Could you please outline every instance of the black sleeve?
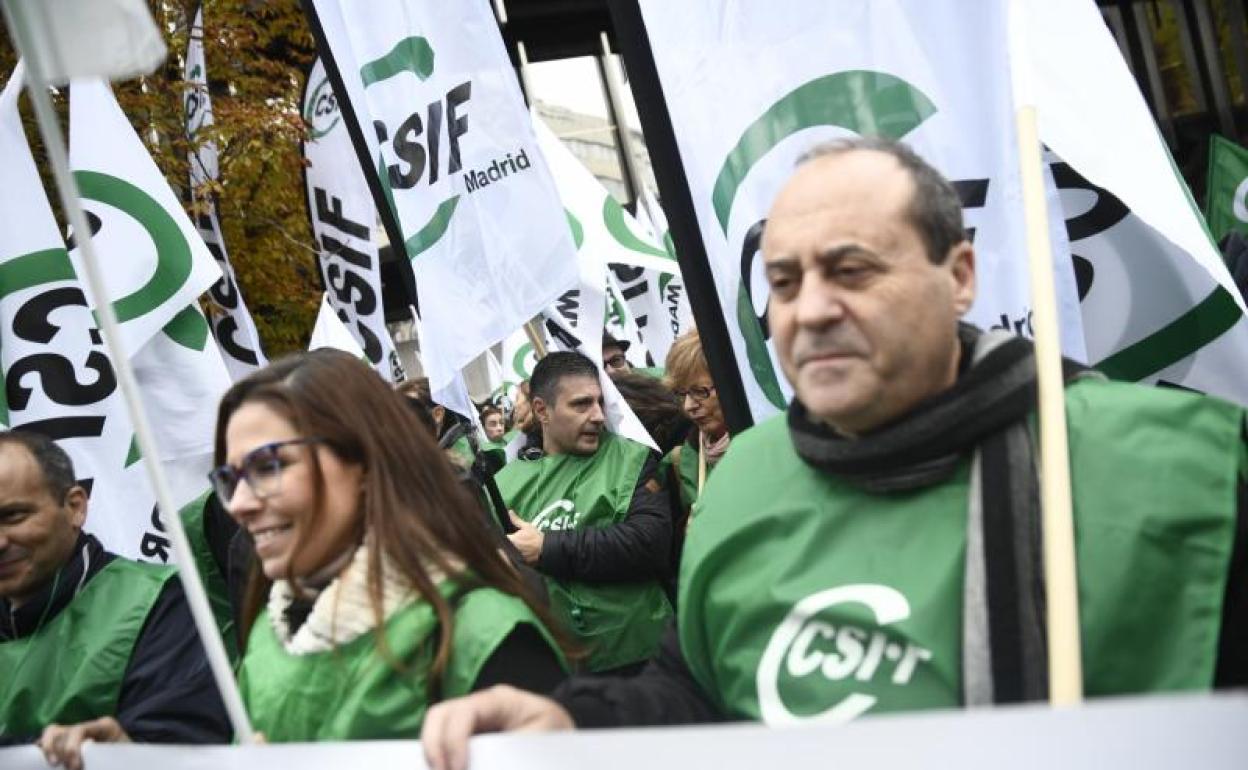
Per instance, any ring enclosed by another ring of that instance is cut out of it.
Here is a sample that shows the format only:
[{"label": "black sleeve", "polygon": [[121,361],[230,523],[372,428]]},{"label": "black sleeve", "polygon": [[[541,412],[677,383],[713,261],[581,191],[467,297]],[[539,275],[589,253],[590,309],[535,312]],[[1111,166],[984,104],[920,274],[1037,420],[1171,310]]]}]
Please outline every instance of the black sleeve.
[{"label": "black sleeve", "polygon": [[587,728],[699,724],[726,721],[720,711],[709,701],[689,670],[681,652],[675,626],[673,622],[667,629],[657,654],[638,675],[629,678],[581,676],[572,677],[554,691],[551,696],[569,712],[578,727]]},{"label": "black sleeve", "polygon": [[138,742],[199,744],[229,742],[233,733],[221,698],[218,692],[179,581],[171,578],[167,583],[148,616],[125,672],[118,704],[116,718],[131,739]]},{"label": "black sleeve", "polygon": [[569,578],[597,582],[626,582],[665,578],[670,568],[670,546],[672,535],[672,520],[669,501],[656,479],[657,459],[651,456],[646,461],[635,487],[627,516],[620,523],[602,527],[546,532],[537,567],[544,574],[558,578]]},{"label": "black sleeve", "polygon": [[1219,688],[1248,686],[1248,485],[1242,477],[1239,483],[1236,526],[1224,598],[1223,611],[1214,686]]},{"label": "black sleeve", "polygon": [[547,694],[567,677],[555,653],[537,629],[528,623],[521,623],[507,636],[482,667],[473,688],[473,692],[500,684],[505,684],[539,694]]}]

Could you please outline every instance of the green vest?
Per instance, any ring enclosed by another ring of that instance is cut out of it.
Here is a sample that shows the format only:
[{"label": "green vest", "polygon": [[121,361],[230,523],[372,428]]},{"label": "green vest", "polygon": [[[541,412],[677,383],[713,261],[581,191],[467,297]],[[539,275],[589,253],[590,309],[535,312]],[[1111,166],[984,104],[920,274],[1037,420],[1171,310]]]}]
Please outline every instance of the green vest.
[{"label": "green vest", "polygon": [[[495,476],[508,507],[542,531],[553,531],[608,526],[622,522],[627,517],[632,496],[649,451],[645,446],[605,432],[596,453],[586,456],[563,454],[510,463]],[[597,583],[547,578],[552,612],[589,652],[588,667],[590,671],[602,671],[648,659],[656,650],[663,630],[673,611],[658,581]]]},{"label": "green vest", "polygon": [[[700,513],[689,529],[680,578],[680,639],[685,656],[699,683],[727,715],[775,724],[811,719],[839,721],[863,714],[961,705],[961,633],[970,459],[966,457],[952,479],[930,488],[894,494],[866,494],[808,466],[795,453],[783,414],[737,437],[699,504]],[[1083,380],[1067,389],[1085,692],[1090,696],[1207,688],[1212,685],[1226,577],[1234,527],[1244,413],[1239,407],[1184,392]]]},{"label": "green vest", "polygon": [[452,443],[448,450],[451,454],[460,459],[465,467],[471,467],[475,461],[476,456],[467,437],[462,435]]},{"label": "green vest", "polygon": [[[674,465],[677,479],[680,502],[685,512],[689,512],[698,499],[698,490],[697,481],[698,477],[699,449],[698,433],[695,427],[691,432],[692,437],[671,451],[663,460],[660,466],[661,476],[665,484],[670,483],[669,470]],[[708,465],[707,478],[709,479],[712,468]]]},{"label": "green vest", "polygon": [[94,575],[65,608],[32,635],[0,644],[0,736],[37,735],[50,723],[71,724],[116,714],[123,679],[134,647],[152,608],[168,580],[176,574],[173,568],[129,561],[119,556]]},{"label": "green vest", "polygon": [[227,582],[219,569],[206,537],[205,528],[205,508],[211,491],[206,491],[203,495],[183,507],[179,513],[189,540],[194,561],[208,597],[215,622],[232,665],[237,666],[239,656],[237,636],[235,630],[234,616]]},{"label": "green vest", "polygon": [[[297,655],[285,652],[273,629],[266,609],[253,624],[239,676],[240,689],[254,726],[271,742],[361,739],[418,738],[429,703],[427,675],[437,641],[437,617],[431,605],[419,598],[393,613],[384,624],[384,639],[388,656],[379,649],[376,629],[329,651]],[[441,698],[447,699],[471,692],[485,662],[521,622],[534,625],[563,660],[546,629],[522,600],[490,588],[479,588],[464,594],[455,607],[450,658],[441,683]],[[446,582],[439,588],[448,597],[452,586]]]}]

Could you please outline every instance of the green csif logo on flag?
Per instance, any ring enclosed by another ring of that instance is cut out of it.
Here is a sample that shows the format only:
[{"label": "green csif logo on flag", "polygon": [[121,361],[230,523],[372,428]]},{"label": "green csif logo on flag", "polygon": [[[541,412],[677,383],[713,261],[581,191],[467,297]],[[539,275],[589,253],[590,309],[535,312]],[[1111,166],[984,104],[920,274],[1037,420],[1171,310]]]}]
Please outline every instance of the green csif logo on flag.
[{"label": "green csif logo on flag", "polygon": [[1220,241],[1227,234],[1235,230],[1248,236],[1248,150],[1220,136],[1213,135],[1210,142],[1206,209],[1208,226],[1215,241]]},{"label": "green csif logo on flag", "polygon": [[[784,140],[800,131],[816,127],[838,127],[860,134],[901,139],[938,110],[928,97],[903,79],[879,71],[853,70],[825,75],[806,82],[779,99],[746,129],[722,164],[713,188],[712,203],[720,229],[727,237],[731,212],[738,192],[751,170]],[[767,399],[780,410],[786,406],[766,345],[769,334],[765,317],[756,314],[750,290],[751,268],[759,247],[765,219],[748,228],[742,245],[736,321],[745,342],[750,369]]]},{"label": "green csif logo on flag", "polygon": [[[411,113],[395,130],[391,141],[389,128],[380,120],[374,123],[380,142],[389,141],[400,162],[387,166],[383,158],[378,157],[378,174],[388,203],[394,216],[399,218],[392,191],[415,188],[423,179],[430,187],[438,181],[440,173],[440,135],[445,127],[450,149],[447,173],[457,173],[461,167],[459,140],[469,130],[467,117],[456,113],[471,95],[471,80],[449,90],[444,99],[436,99],[428,105],[424,121],[419,111]],[[423,82],[432,77],[436,55],[425,37],[411,36],[400,41],[385,55],[362,66],[359,74],[365,89],[408,72]],[[404,243],[409,259],[413,260],[437,243],[448,230],[459,201],[457,193],[445,199],[426,222]]]},{"label": "green csif logo on flag", "polygon": [[332,132],[341,122],[341,113],[337,104],[337,100],[327,75],[311,88],[311,93],[304,116],[305,121],[309,128],[309,138],[314,141],[323,138]]}]

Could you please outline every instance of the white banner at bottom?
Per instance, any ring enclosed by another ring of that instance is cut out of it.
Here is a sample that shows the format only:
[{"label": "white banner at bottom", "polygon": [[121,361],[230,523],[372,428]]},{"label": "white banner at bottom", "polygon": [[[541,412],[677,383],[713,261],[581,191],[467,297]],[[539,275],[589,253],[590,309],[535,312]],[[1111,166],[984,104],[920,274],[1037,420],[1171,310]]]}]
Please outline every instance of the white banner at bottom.
[{"label": "white banner at bottom", "polygon": [[[1193,767],[1242,770],[1248,749],[1248,694],[1196,695],[1105,700],[1080,708],[1051,710],[1043,705],[869,718],[841,726],[812,724],[782,728],[740,724],[681,728],[589,730],[572,733],[491,735],[472,740],[470,767],[476,770],[636,770],[657,770],[789,768],[866,767],[877,769],[923,767],[1072,769],[1103,770],[1108,767],[1155,768]],[[292,766],[304,770],[335,770],[346,767],[373,770],[420,770],[427,767],[417,741],[363,741],[330,743],[241,746],[164,746],[133,744],[90,744],[84,751],[86,770],[217,770],[267,770]],[[0,768],[7,770],[47,770],[36,748],[0,749]]]}]

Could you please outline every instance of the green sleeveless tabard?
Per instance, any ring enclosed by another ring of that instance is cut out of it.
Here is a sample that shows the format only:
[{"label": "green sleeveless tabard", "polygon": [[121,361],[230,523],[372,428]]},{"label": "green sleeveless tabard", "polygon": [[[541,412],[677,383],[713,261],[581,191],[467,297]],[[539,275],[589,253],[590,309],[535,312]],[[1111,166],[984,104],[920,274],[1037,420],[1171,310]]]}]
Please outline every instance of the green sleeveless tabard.
[{"label": "green sleeveless tabard", "polygon": [[[680,635],[683,652],[698,682],[727,715],[775,724],[814,720],[841,721],[866,713],[958,707],[961,701],[961,635],[970,459],[966,457],[952,479],[930,488],[900,493],[870,495],[811,468],[796,455],[783,414],[737,437],[699,504],[700,513],[689,528],[680,579]],[[1085,692],[1090,696],[1208,688],[1212,683],[1235,517],[1238,469],[1244,454],[1242,408],[1179,391],[1082,380],[1067,389]]]},{"label": "green sleeveless tabard", "polygon": [[218,566],[208,543],[204,527],[205,509],[211,491],[207,491],[202,495],[183,507],[179,513],[190,544],[193,558],[208,597],[213,616],[231,664],[236,667],[239,660],[238,642],[235,630],[234,616],[227,583]]},{"label": "green sleeveless tabard", "polygon": [[452,443],[448,450],[451,454],[460,460],[464,467],[471,467],[476,459],[476,455],[472,449],[469,439],[465,436],[461,436]]},{"label": "green sleeveless tabard", "polygon": [[0,736],[38,735],[48,723],[72,724],[115,714],[123,679],[134,647],[152,608],[168,580],[176,574],[174,568],[130,561],[119,557],[114,559],[93,576],[65,608],[32,635],[0,644]]},{"label": "green sleeveless tabard", "polygon": [[[495,476],[508,507],[542,531],[552,531],[608,526],[622,522],[627,516],[632,496],[649,451],[644,445],[604,432],[597,452],[589,456],[563,454],[510,463]],[[654,653],[666,623],[673,611],[658,581],[596,583],[548,578],[552,612],[589,652],[588,670],[602,671],[647,659]]]},{"label": "green sleeveless tabard", "polygon": [[[393,613],[383,626],[389,658],[379,649],[376,629],[329,651],[297,655],[286,652],[274,632],[266,609],[255,620],[240,670],[240,688],[254,726],[271,742],[365,739],[418,738],[429,703],[427,674],[436,644],[436,616],[431,605],[418,599]],[[522,600],[490,588],[477,588],[462,596],[455,608],[451,655],[442,681],[441,696],[444,700],[470,693],[484,664],[518,624],[527,623],[537,628],[556,653],[563,657],[545,628]],[[453,586],[445,582],[439,590],[449,597]]]},{"label": "green sleeveless tabard", "polygon": [[[680,502],[687,513],[698,500],[698,489],[697,485],[699,454],[699,435],[696,428],[691,431],[690,438],[673,450],[665,457],[661,467],[664,483],[670,483],[668,475],[670,469],[675,464],[675,472],[678,480]],[[707,467],[707,478],[709,479],[712,468]]]}]

